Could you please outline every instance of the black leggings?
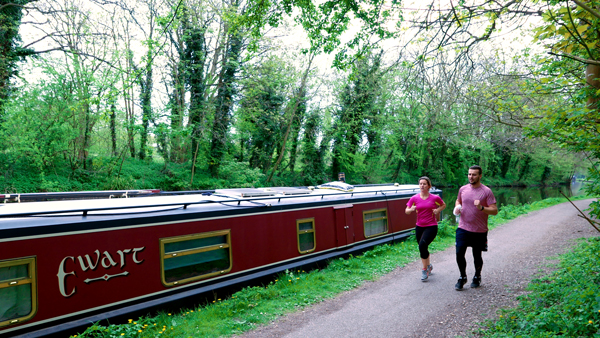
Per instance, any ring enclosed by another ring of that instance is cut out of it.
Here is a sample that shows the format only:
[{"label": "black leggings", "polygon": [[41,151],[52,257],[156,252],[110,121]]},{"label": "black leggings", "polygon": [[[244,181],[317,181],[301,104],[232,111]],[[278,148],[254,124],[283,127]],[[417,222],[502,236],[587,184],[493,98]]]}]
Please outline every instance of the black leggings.
[{"label": "black leggings", "polygon": [[458,227],[456,237],[456,259],[461,277],[466,277],[466,269],[467,263],[465,257],[467,247],[471,246],[474,260],[475,272],[475,276],[480,276],[483,264],[482,251],[486,250],[487,242],[487,233],[475,233],[466,231]]},{"label": "black leggings", "polygon": [[[466,270],[467,264],[465,256],[467,250],[467,246],[456,246],[456,259],[459,269],[461,277],[466,277]],[[476,249],[474,246],[472,249],[474,261],[475,271],[475,276],[480,276],[483,264],[482,253],[482,249]]]},{"label": "black leggings", "polygon": [[437,234],[438,230],[438,226],[430,226],[424,227],[416,226],[415,229],[416,233],[416,237],[419,248],[421,259],[425,259],[429,258],[430,252],[429,254],[428,247],[435,238]]}]

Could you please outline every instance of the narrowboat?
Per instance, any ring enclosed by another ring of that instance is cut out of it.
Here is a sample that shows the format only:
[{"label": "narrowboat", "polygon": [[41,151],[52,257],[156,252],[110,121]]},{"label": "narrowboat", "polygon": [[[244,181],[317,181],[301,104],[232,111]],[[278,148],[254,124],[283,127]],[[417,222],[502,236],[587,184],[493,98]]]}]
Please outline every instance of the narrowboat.
[{"label": "narrowboat", "polygon": [[[406,237],[415,226],[415,215],[406,215],[404,211],[408,198],[418,192],[418,186],[393,184],[353,186],[335,185],[327,186],[290,188],[286,187],[227,189],[195,192],[125,191],[0,195],[0,241],[0,336],[36,337],[55,334],[73,328],[186,299],[206,292],[361,250]],[[435,187],[431,193],[442,194]]]}]

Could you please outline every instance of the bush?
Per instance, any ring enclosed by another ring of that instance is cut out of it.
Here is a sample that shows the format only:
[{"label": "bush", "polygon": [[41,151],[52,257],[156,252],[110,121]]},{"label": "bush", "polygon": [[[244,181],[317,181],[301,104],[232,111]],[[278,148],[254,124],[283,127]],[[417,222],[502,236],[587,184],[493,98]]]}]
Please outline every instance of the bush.
[{"label": "bush", "polygon": [[535,280],[529,286],[530,294],[520,297],[520,303],[516,309],[502,310],[497,321],[488,321],[483,329],[479,330],[479,334],[483,337],[553,337],[557,336],[572,337],[596,337],[600,335],[600,254],[600,238],[584,239],[568,253],[563,255],[559,264],[559,269],[552,274]]}]

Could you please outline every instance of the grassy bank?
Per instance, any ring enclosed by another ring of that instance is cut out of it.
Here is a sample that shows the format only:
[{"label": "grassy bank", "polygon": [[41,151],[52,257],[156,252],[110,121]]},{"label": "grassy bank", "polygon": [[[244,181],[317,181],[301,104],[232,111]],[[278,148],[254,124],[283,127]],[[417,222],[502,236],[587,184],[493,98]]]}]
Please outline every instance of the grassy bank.
[{"label": "grassy bank", "polygon": [[476,332],[478,336],[487,337],[600,337],[600,237],[596,237],[588,239],[583,239],[567,253],[560,256],[560,262],[556,271],[549,275],[534,280],[528,287],[530,293],[520,297],[520,302],[517,308],[502,310],[496,320],[486,322],[485,327]]},{"label": "grassy bank", "polygon": [[[216,299],[210,304],[194,309],[183,310],[179,313],[162,313],[155,317],[146,317],[133,320],[126,324],[104,326],[96,325],[90,327],[79,337],[154,337],[158,336],[173,337],[216,337],[229,336],[250,330],[261,324],[265,324],[283,315],[336,296],[344,291],[353,289],[367,281],[377,280],[381,276],[418,258],[418,248],[413,238],[393,245],[381,245],[359,256],[333,260],[325,269],[306,272],[302,271],[289,271],[281,274],[267,285],[246,288],[225,299]],[[499,215],[490,218],[492,228],[523,214],[563,202],[562,198],[552,198],[526,205],[502,207]],[[435,252],[443,250],[454,244],[454,228],[446,220],[440,223],[439,235],[430,247],[430,251]]]}]

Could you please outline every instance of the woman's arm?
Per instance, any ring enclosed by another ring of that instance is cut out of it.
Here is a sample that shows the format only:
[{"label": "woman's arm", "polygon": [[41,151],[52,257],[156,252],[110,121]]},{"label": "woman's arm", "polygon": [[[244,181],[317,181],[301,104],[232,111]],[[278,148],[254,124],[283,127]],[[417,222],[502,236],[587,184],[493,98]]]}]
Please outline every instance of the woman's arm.
[{"label": "woman's arm", "polygon": [[441,204],[439,207],[433,210],[434,215],[438,215],[440,212],[446,208],[446,205],[444,201],[440,198]]}]

